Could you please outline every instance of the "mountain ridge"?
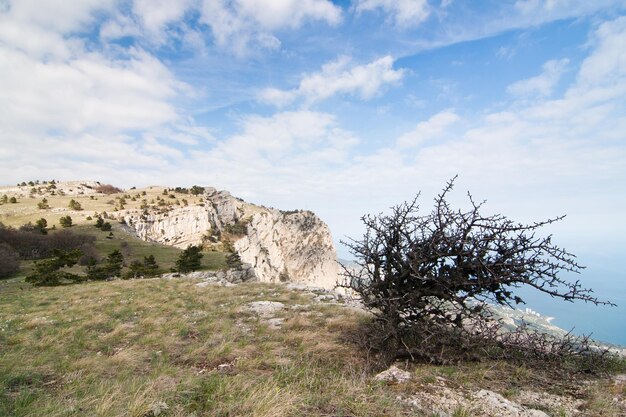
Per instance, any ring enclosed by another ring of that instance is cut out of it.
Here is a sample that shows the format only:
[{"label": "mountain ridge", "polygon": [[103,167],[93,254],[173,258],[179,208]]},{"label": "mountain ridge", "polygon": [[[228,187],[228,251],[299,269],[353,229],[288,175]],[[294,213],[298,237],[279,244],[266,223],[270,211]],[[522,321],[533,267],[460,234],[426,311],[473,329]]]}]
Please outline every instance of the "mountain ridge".
[{"label": "mountain ridge", "polygon": [[[21,226],[43,214],[52,215],[52,223],[65,214],[74,216],[77,224],[89,222],[88,218],[102,217],[119,221],[126,232],[131,233],[143,240],[183,248],[192,245],[203,245],[207,250],[234,252],[243,262],[252,265],[258,279],[263,282],[286,281],[333,289],[339,277],[340,270],[331,234],[327,225],[312,212],[301,210],[284,211],[253,204],[233,196],[228,192],[211,187],[171,188],[156,186],[124,190],[96,181],[26,182],[16,186],[0,187],[0,194],[21,199],[16,205],[9,204],[0,210],[3,214],[2,220]],[[35,204],[45,201],[46,209],[35,208]],[[78,209],[70,207],[72,201],[78,202]]]}]

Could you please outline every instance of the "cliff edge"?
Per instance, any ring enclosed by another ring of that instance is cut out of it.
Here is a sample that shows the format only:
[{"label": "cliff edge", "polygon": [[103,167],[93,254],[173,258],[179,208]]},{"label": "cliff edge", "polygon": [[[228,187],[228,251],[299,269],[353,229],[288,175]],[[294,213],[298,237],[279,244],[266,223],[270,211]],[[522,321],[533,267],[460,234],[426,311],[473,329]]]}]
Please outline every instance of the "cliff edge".
[{"label": "cliff edge", "polygon": [[330,231],[326,224],[310,211],[283,211],[251,204],[232,196],[228,191],[219,191],[213,188],[205,188],[200,204],[163,209],[156,208],[121,210],[113,215],[126,223],[128,230],[144,240],[185,248],[189,245],[202,245],[235,251],[244,263],[251,264],[259,280],[263,282],[292,282],[332,289],[339,278],[340,270]]}]

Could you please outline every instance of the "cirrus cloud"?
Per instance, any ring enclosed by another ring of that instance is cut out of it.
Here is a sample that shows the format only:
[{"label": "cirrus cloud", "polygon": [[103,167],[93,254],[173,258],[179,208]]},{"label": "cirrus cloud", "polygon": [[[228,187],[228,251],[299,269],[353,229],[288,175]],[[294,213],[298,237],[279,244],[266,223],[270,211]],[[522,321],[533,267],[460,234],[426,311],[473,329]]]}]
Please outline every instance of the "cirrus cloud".
[{"label": "cirrus cloud", "polygon": [[280,107],[291,103],[298,99],[302,99],[307,106],[317,102],[322,101],[338,94],[354,95],[364,100],[369,100],[379,94],[385,85],[398,83],[403,77],[406,72],[402,69],[393,69],[394,59],[390,56],[383,57],[364,65],[349,66],[350,59],[344,56],[322,66],[321,71],[303,76],[297,88],[289,90],[283,90],[272,88],[268,88],[262,91],[259,96],[260,100]]}]

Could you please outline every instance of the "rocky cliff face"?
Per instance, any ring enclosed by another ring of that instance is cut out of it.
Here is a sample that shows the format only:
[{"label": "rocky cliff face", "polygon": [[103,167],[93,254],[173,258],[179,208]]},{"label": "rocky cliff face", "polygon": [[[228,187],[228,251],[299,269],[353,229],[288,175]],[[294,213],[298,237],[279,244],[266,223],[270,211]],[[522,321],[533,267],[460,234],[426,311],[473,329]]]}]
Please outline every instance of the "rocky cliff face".
[{"label": "rocky cliff face", "polygon": [[[288,281],[332,289],[339,278],[340,268],[336,260],[336,253],[328,227],[314,214],[308,211],[285,212],[254,205],[232,196],[227,192],[210,188],[205,191],[202,205],[174,208],[165,213],[154,211],[126,211],[120,214],[130,229],[142,239],[184,248],[191,244],[199,244],[217,236],[226,236],[234,241],[234,248],[243,262],[252,265],[259,280],[265,282]],[[240,227],[240,233],[230,233],[235,225]]]},{"label": "rocky cliff face", "polygon": [[301,283],[328,288],[335,287],[340,271],[336,258],[336,254],[329,229],[316,215],[309,211],[293,212],[283,212],[276,210],[269,210],[256,213],[248,226],[248,234],[237,241],[235,247],[243,262],[253,265],[256,273],[260,280],[268,282],[285,281]]},{"label": "rocky cliff face", "polygon": [[174,209],[166,213],[161,213],[157,212],[145,214],[132,213],[125,213],[124,218],[125,222],[138,237],[144,240],[157,242],[182,248],[185,248],[190,245],[196,245],[202,243],[202,238],[206,232],[210,230],[212,226],[209,214],[204,207],[196,206],[184,207]]},{"label": "rocky cliff face", "polygon": [[[56,194],[69,196],[96,195],[98,194],[97,188],[102,185],[100,182],[94,181],[66,181],[64,182],[58,182],[54,184],[48,183],[39,183],[31,185],[0,187],[0,191],[4,194],[24,198],[33,195],[49,194],[52,189]],[[33,194],[33,190],[37,190],[37,192]]]}]

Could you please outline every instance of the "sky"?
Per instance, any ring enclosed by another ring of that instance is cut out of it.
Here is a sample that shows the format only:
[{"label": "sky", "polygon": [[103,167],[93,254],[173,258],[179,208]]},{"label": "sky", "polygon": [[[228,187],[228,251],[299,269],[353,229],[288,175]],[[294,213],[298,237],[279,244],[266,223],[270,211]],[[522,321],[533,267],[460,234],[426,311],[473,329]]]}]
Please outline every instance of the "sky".
[{"label": "sky", "polygon": [[350,256],[339,240],[362,235],[361,215],[383,211],[422,192],[421,206],[428,211],[436,194],[450,178],[458,174],[453,203],[467,206],[466,191],[487,202],[484,210],[527,223],[567,213],[566,219],[545,231],[555,235],[555,242],[578,255],[594,277],[610,290],[614,282],[626,287],[619,263],[626,240],[626,0],[471,0],[83,0],[0,0],[0,177],[3,185],[36,179],[97,180],[123,187],[204,185],[224,189],[251,202],[284,209],[308,209],[317,213],[330,227],[342,258]]}]

